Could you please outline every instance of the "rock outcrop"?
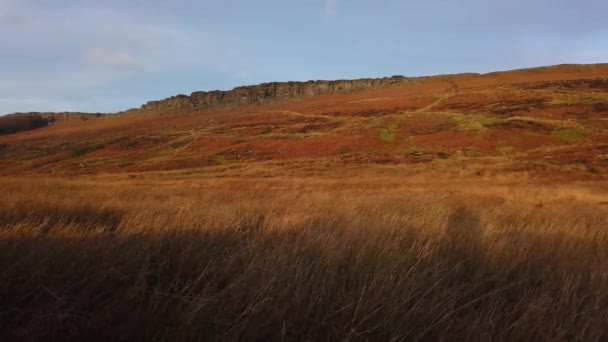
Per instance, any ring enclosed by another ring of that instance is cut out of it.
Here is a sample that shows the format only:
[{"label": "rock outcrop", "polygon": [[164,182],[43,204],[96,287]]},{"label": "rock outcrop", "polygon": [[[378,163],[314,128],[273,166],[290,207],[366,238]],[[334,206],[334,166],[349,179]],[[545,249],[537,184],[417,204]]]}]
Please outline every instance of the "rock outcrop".
[{"label": "rock outcrop", "polygon": [[237,87],[228,91],[203,91],[193,92],[190,96],[184,95],[179,95],[158,101],[151,101],[140,107],[145,110],[180,108],[191,108],[202,109],[225,105],[224,106],[272,102],[319,95],[324,95],[340,93],[347,93],[369,89],[378,89],[410,82],[410,79],[402,76],[391,76],[386,78],[326,81],[288,82],[281,82],[263,83],[258,85]]}]

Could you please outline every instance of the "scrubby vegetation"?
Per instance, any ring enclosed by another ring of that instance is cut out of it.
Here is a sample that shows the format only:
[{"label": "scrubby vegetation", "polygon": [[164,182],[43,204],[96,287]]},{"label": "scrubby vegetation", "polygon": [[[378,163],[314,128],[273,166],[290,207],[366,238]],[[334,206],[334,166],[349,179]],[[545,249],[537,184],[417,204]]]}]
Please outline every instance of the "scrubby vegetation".
[{"label": "scrubby vegetation", "polygon": [[585,138],[585,137],[584,133],[578,131],[573,129],[569,129],[563,128],[562,129],[558,129],[552,132],[553,136],[557,137],[564,140],[571,142],[574,142],[579,141]]},{"label": "scrubby vegetation", "polygon": [[44,127],[48,125],[53,121],[48,118],[45,118],[39,115],[20,114],[18,115],[0,116],[0,135],[13,134],[21,131],[25,131],[34,129]]}]

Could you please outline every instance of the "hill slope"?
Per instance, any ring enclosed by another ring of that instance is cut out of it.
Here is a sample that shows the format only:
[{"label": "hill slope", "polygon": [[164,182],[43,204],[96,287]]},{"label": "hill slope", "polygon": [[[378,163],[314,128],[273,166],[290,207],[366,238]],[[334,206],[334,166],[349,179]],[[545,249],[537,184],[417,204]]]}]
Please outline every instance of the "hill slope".
[{"label": "hill slope", "polygon": [[[469,340],[608,341],[608,126],[608,65],[568,65],[481,75],[467,74],[386,81],[351,81],[272,84],[170,98],[115,115],[19,114],[5,119],[23,118],[25,131],[0,136],[0,335],[4,340],[265,341]],[[49,119],[44,127],[27,126],[28,119]]]},{"label": "hill slope", "polygon": [[[577,177],[603,177],[608,167],[608,64],[592,65],[566,65],[484,74],[466,74],[413,78],[397,77],[348,81],[321,81],[273,83],[237,88],[227,92],[196,92],[146,104],[140,108],[113,115],[76,115],[79,119],[70,121],[68,113],[41,128],[0,136],[0,174],[82,174],[176,170],[221,167],[231,169],[279,161],[284,169],[305,162],[314,164],[316,169],[342,165],[402,164],[457,165],[475,164],[500,165],[501,170],[522,171],[544,175],[564,172]],[[484,165],[482,172],[498,172]]]}]

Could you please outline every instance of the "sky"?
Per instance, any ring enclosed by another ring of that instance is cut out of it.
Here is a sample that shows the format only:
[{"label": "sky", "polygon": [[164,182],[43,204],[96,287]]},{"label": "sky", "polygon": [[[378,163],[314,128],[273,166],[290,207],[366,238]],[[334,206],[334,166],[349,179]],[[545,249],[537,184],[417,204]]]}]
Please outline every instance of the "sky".
[{"label": "sky", "polygon": [[235,86],[274,81],[304,81],[314,79],[346,79],[397,75],[414,76],[467,72],[483,72],[568,63],[593,63],[608,62],[608,1],[604,0],[451,0],[256,0],[0,0],[0,114],[30,111],[66,111],[113,112],[139,106],[148,101],[200,90],[228,90]]}]

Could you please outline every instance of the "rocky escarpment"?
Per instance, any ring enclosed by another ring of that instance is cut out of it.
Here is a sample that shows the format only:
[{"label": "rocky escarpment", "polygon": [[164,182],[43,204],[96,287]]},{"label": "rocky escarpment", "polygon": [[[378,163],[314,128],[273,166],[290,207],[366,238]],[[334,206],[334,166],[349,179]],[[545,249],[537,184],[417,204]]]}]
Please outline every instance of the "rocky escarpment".
[{"label": "rocky escarpment", "polygon": [[401,76],[394,76],[386,78],[326,81],[288,82],[275,82],[249,86],[238,87],[228,91],[203,91],[193,92],[190,96],[184,95],[179,95],[158,101],[151,101],[142,106],[143,110],[182,108],[194,108],[201,109],[224,105],[236,105],[258,103],[265,103],[319,95],[324,95],[340,93],[347,93],[369,89],[377,89],[411,82],[411,79]]}]

